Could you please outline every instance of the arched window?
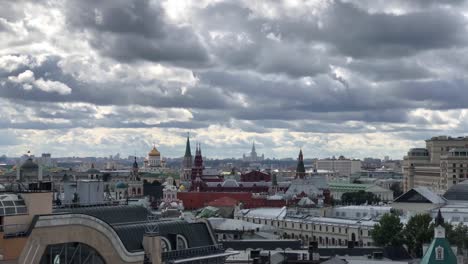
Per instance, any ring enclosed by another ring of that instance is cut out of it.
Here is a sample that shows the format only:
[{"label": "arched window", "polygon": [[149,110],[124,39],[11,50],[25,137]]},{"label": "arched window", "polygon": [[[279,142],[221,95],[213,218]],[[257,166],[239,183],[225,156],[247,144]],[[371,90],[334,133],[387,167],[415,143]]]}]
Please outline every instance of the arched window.
[{"label": "arched window", "polygon": [[[177,235],[177,250],[187,249],[188,247],[188,243],[186,239],[186,238],[181,235]],[[223,237],[225,236],[224,234]]]},{"label": "arched window", "polygon": [[440,246],[439,246],[435,249],[436,253],[436,260],[444,260],[444,248]]}]

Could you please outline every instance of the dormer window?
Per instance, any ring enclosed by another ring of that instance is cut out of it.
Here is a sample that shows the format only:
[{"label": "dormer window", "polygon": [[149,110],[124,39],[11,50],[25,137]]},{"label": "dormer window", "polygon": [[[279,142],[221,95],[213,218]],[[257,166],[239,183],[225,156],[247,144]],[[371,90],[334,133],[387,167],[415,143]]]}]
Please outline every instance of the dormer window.
[{"label": "dormer window", "polygon": [[444,260],[444,248],[440,246],[439,246],[435,249],[436,257],[435,255],[436,259],[437,260]]}]

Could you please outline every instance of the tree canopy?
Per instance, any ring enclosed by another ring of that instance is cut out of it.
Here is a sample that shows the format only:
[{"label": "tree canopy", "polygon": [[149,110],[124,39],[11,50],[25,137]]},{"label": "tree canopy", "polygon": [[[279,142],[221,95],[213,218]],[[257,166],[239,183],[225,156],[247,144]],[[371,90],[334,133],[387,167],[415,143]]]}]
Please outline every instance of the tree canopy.
[{"label": "tree canopy", "polygon": [[390,187],[390,190],[394,192],[393,193],[394,198],[396,198],[403,194],[402,187],[401,189],[401,184],[398,182],[393,183]]},{"label": "tree canopy", "polygon": [[380,200],[377,196],[372,193],[363,191],[364,190],[359,190],[361,191],[353,192],[347,192],[342,194],[341,200],[342,204],[356,204],[358,205],[368,203],[368,204],[372,204],[380,202]]},{"label": "tree canopy", "polygon": [[404,240],[402,232],[403,232],[403,225],[400,221],[399,217],[393,214],[389,214],[387,213],[382,216],[378,224],[375,225],[371,233],[372,238],[376,245],[385,247],[388,246],[400,246],[404,244]]},{"label": "tree canopy", "polygon": [[428,214],[418,214],[411,217],[406,225],[404,229],[404,233],[405,243],[407,245],[409,253],[414,256],[418,258],[423,257],[423,244],[428,243],[432,240],[434,232],[434,225],[430,223],[432,222],[432,217]]}]

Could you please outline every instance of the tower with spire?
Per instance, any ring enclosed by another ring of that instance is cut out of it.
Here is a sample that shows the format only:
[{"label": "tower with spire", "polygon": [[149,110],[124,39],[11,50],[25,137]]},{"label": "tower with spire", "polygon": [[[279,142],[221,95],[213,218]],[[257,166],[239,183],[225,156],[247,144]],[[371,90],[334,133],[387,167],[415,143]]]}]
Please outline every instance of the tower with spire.
[{"label": "tower with spire", "polygon": [[256,160],[257,158],[257,153],[255,147],[255,141],[253,141],[252,145],[252,149],[250,155],[250,156],[252,160]]},{"label": "tower with spire", "polygon": [[297,166],[296,171],[296,177],[294,178],[298,178],[303,179],[305,176],[305,168],[303,158],[302,148],[299,153]]},{"label": "tower with spire", "polygon": [[191,170],[191,179],[194,180],[198,177],[200,177],[200,179],[203,175],[204,166],[203,165],[203,159],[201,151],[201,147],[199,143],[196,146],[196,152],[195,154],[194,163]]},{"label": "tower with spire", "polygon": [[131,179],[134,181],[138,180],[139,176],[139,167],[138,165],[136,156],[135,155],[134,160],[132,167],[132,172]]},{"label": "tower with spire", "polygon": [[256,151],[255,141],[253,141],[252,144],[251,152],[250,152],[249,156],[246,156],[244,152],[243,156],[243,160],[249,162],[256,162],[264,160],[264,155],[259,156]]},{"label": "tower with spire", "polygon": [[192,164],[193,160],[192,159],[191,149],[189,135],[188,133],[187,137],[185,153],[182,164],[182,175],[181,179],[184,181],[189,181],[190,179],[192,168]]},{"label": "tower with spire", "polygon": [[434,264],[438,263],[443,264],[457,264],[457,259],[446,237],[444,225],[444,220],[441,213],[440,208],[434,222],[435,227],[434,230],[434,238],[424,254],[424,255],[420,263],[423,264]]}]

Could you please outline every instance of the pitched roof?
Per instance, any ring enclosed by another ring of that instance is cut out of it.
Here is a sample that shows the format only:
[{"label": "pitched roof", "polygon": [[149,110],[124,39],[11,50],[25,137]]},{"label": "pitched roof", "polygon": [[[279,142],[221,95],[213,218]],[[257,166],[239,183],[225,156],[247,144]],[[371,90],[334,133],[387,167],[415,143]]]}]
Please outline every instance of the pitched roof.
[{"label": "pitched roof", "polygon": [[[457,259],[446,238],[435,238],[431,243],[422,259],[420,263],[423,264],[431,264],[435,263],[446,264],[455,264],[457,263]],[[436,260],[436,252],[438,248],[442,248],[443,258],[438,260],[437,258]]]},{"label": "pitched roof", "polygon": [[399,202],[420,203],[428,203],[439,204],[443,204],[447,201],[444,198],[433,192],[428,188],[423,186],[419,186],[412,189],[401,195],[394,200],[394,202]]}]

